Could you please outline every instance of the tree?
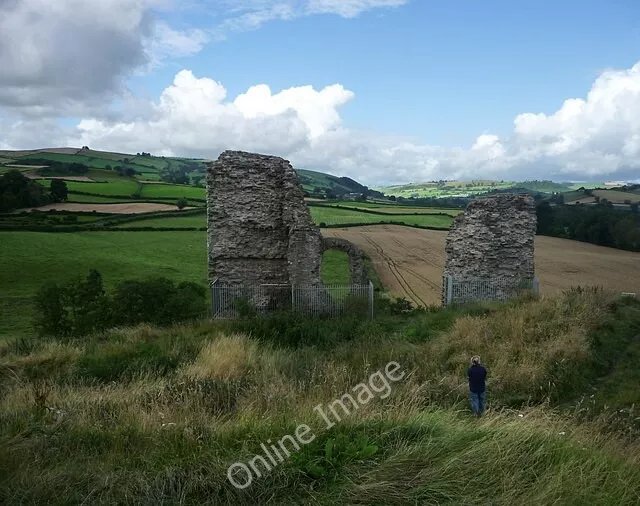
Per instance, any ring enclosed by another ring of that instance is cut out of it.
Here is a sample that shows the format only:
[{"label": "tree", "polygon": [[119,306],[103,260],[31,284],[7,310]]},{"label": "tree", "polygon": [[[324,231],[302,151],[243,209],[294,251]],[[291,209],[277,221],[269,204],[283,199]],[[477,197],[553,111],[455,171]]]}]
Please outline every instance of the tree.
[{"label": "tree", "polygon": [[57,203],[66,201],[68,196],[68,189],[65,181],[60,179],[53,179],[51,182],[50,191],[52,200]]},{"label": "tree", "polygon": [[36,182],[31,180],[16,170],[11,170],[0,177],[0,212],[5,212],[20,208],[31,207],[37,207],[51,202],[50,195],[44,187]]},{"label": "tree", "polygon": [[182,197],[177,201],[177,206],[181,211],[185,206],[186,208],[187,203],[188,203],[186,198]]}]

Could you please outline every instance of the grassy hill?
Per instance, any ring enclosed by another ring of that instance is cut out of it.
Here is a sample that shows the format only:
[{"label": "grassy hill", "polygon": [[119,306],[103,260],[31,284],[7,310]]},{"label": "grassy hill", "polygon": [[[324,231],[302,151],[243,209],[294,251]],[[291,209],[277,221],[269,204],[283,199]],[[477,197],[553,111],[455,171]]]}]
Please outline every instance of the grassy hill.
[{"label": "grassy hill", "polygon": [[[617,301],[605,292],[575,290],[557,298],[397,315],[382,307],[373,323],[349,318],[319,322],[289,317],[214,323],[203,322],[160,329],[144,325],[66,340],[49,339],[0,343],[0,413],[0,501],[5,504],[169,504],[272,505],[544,504],[636,505],[640,499],[640,447],[632,404],[640,402],[631,372],[639,359],[632,337],[640,331],[640,304],[634,300]],[[489,370],[489,408],[483,419],[472,419],[467,408],[465,371],[470,354],[480,353]],[[227,477],[231,464],[248,462],[258,454],[264,458],[247,489],[236,489]],[[263,448],[294,434],[301,423],[308,426],[307,441],[270,463]],[[362,382],[376,388],[371,398],[330,412],[328,406]],[[375,375],[395,360],[403,377],[392,382]],[[270,339],[283,332],[298,345],[280,346]],[[322,407],[334,426],[322,419],[316,406]]]},{"label": "grassy hill", "polygon": [[507,190],[536,192],[545,193],[568,192],[582,187],[587,188],[599,188],[603,183],[561,183],[545,180],[519,181],[475,180],[473,181],[439,181],[382,187],[375,187],[374,189],[382,192],[386,195],[407,198],[423,198],[468,197],[482,194],[497,190]]},{"label": "grassy hill", "polygon": [[[203,188],[207,160],[176,157],[153,156],[148,153],[127,154],[74,148],[52,148],[48,149],[17,151],[0,151],[0,174],[15,169],[37,175],[42,167],[52,163],[65,164],[82,164],[90,169],[86,176],[102,179],[126,174],[131,182],[163,181],[169,183],[189,183]],[[319,196],[325,196],[329,193],[337,196],[364,192],[368,188],[347,177],[338,177],[314,171],[297,169],[298,179],[306,192]],[[148,189],[145,193],[149,196],[162,196],[163,189],[152,190]],[[128,191],[123,194],[110,192],[110,194],[129,195]]]}]

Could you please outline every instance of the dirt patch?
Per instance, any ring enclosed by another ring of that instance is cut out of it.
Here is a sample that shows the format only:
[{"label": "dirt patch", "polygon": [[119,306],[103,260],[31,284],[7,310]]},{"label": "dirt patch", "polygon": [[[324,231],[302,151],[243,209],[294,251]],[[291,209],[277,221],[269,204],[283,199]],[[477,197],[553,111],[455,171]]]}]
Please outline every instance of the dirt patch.
[{"label": "dirt patch", "polygon": [[[341,237],[354,243],[369,255],[384,286],[395,296],[408,298],[418,305],[440,304],[442,276],[445,262],[445,247],[446,231],[423,230],[393,225],[376,225],[363,227],[323,229],[322,234],[327,237]],[[542,294],[554,294],[575,286],[598,285],[621,292],[640,293],[640,253],[630,252],[574,241],[543,236],[535,236],[535,267]]]},{"label": "dirt patch", "polygon": [[[13,213],[18,213],[24,211],[31,211],[36,210],[45,212],[51,210],[75,212],[90,212],[94,211],[102,213],[123,214],[133,214],[163,211],[177,211],[178,207],[174,205],[158,203],[120,203],[108,204],[76,203],[57,203],[35,208],[22,209]],[[193,207],[186,207],[183,209],[193,209]]]},{"label": "dirt patch", "polygon": [[49,180],[58,179],[72,181],[91,182],[95,182],[95,180],[86,176],[42,176],[31,174],[24,174],[27,178],[34,179],[45,179]]},{"label": "dirt patch", "polygon": [[49,166],[39,165],[41,166],[33,165],[15,164],[11,164],[9,165],[5,165],[5,167],[10,168],[22,168],[37,169],[46,168]]}]

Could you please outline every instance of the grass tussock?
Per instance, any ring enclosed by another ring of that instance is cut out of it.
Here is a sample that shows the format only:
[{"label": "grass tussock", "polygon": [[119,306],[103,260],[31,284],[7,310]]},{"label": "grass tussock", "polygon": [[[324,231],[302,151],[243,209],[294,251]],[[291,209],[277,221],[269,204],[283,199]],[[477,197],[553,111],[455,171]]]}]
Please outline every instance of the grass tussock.
[{"label": "grass tussock", "polygon": [[[274,322],[244,322],[246,333],[225,324],[180,325],[162,331],[148,326],[112,330],[77,340],[4,343],[0,350],[0,501],[9,504],[106,504],[123,503],[146,504],[461,504],[481,502],[496,504],[636,504],[640,499],[639,433],[612,423],[612,413],[604,409],[583,417],[558,405],[593,386],[602,374],[625,376],[624,358],[640,325],[640,305],[633,300],[622,302],[599,290],[574,290],[561,297],[446,311],[424,311],[367,322],[348,321],[341,342],[339,320],[326,324],[330,338],[315,344],[309,339],[323,330],[296,321],[297,331],[283,330],[286,340],[268,339],[276,332]],[[233,487],[225,476],[229,465],[263,454],[260,444],[294,433],[299,423],[308,423],[317,437],[242,491]],[[393,360],[399,363],[406,376],[390,386],[391,395],[352,408],[329,430],[313,407],[334,401]],[[471,419],[466,404],[466,367],[472,354],[480,354],[490,372],[488,413],[480,420]],[[605,381],[602,391],[617,402],[633,401],[631,383],[619,382],[620,389]]]}]

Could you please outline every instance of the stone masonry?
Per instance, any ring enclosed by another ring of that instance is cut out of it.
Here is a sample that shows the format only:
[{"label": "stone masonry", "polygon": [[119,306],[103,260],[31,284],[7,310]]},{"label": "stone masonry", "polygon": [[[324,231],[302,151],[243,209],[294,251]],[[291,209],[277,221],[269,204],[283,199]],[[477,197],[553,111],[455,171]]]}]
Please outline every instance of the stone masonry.
[{"label": "stone masonry", "polygon": [[[530,195],[498,194],[476,199],[469,204],[464,212],[456,217],[446,239],[446,260],[444,272],[445,284],[447,275],[451,275],[456,281],[510,279],[515,281],[534,278],[534,241],[537,224],[535,202]],[[445,295],[443,287],[443,300]]]},{"label": "stone masonry", "polygon": [[217,278],[223,284],[279,284],[320,285],[320,271],[323,247],[320,231],[313,223],[294,170],[288,161],[278,157],[237,151],[224,151],[217,160],[209,165],[207,177],[209,280]]},{"label": "stone masonry", "polygon": [[323,250],[339,250],[347,253],[349,259],[350,279],[351,283],[355,285],[365,285],[369,282],[365,264],[365,255],[363,251],[351,242],[341,238],[328,237],[323,239]]}]

